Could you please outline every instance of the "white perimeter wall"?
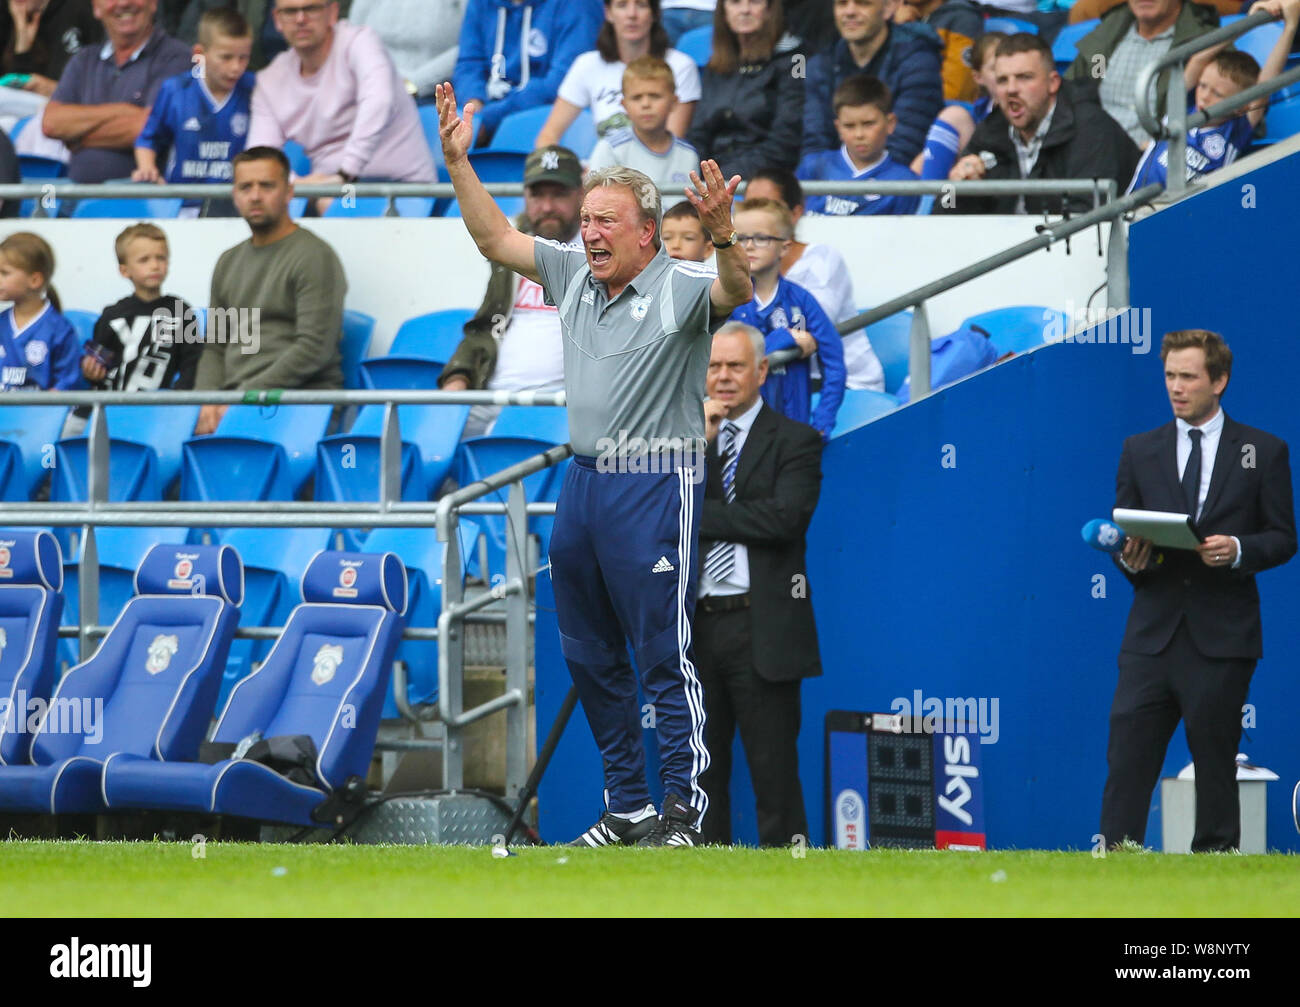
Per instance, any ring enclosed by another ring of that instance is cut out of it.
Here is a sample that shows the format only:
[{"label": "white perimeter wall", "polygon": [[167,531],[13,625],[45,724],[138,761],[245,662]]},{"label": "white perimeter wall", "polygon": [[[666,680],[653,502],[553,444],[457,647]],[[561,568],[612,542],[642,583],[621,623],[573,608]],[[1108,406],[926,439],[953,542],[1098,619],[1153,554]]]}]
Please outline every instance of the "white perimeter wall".
[{"label": "white perimeter wall", "polygon": [[[378,320],[371,353],[384,351],[403,319],[437,309],[478,306],[489,272],[459,219],[382,219],[314,220],[303,223],[333,245],[343,262],[349,285],[345,306],[371,314]],[[1031,237],[1041,217],[932,217],[808,218],[800,224],[800,240],[832,243],[844,253],[853,276],[858,306],[869,307]],[[1068,255],[1063,243],[1002,268],[935,299],[930,305],[932,334],[946,334],[971,314],[1009,304],[1041,304],[1065,310],[1069,302],[1081,307],[1105,278],[1105,259],[1098,255],[1098,235],[1095,229],[1072,238]],[[54,283],[66,308],[97,311],[131,292],[118,273],[112,244],[126,220],[25,220],[0,229],[0,237],[24,228],[42,234],[55,249],[57,265]],[[211,271],[220,253],[249,235],[242,220],[158,220],[170,237],[172,258],[167,290],[199,306],[208,305]],[[1093,303],[1105,307],[1104,291]]]}]

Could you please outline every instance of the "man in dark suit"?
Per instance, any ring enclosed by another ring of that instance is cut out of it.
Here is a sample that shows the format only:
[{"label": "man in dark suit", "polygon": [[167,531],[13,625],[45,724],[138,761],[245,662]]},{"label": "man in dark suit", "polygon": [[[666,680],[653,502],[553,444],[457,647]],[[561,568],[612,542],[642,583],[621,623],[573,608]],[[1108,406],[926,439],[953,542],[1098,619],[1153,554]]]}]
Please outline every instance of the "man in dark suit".
[{"label": "man in dark suit", "polygon": [[765,407],[758,392],[767,372],[762,334],[747,324],[729,321],[714,336],[707,380],[709,399],[705,404],[708,479],[700,526],[701,575],[694,626],[696,662],[704,692],[706,745],[713,761],[699,779],[711,802],[701,830],[705,842],[731,842],[730,788],[732,737],[739,726],[756,796],[759,840],[765,846],[786,845],[808,832],[797,763],[801,679],[822,673],[806,571],[805,537],[820,491],[822,440],[817,431]]},{"label": "man in dark suit", "polygon": [[1230,378],[1232,355],[1220,335],[1199,329],[1166,333],[1160,350],[1175,421],[1125,441],[1117,478],[1116,507],[1189,513],[1204,540],[1196,550],[1167,549],[1154,555],[1150,540],[1129,539],[1117,560],[1136,590],[1119,658],[1119,678],[1110,715],[1109,772],[1103,798],[1100,831],[1109,845],[1143,841],[1151,796],[1172,734],[1181,716],[1195,765],[1196,815],[1193,852],[1235,850],[1241,838],[1235,760],[1241,729],[1241,712],[1263,644],[1255,573],[1285,563],[1297,550],[1288,449],[1282,439],[1227,418],[1218,404]]}]

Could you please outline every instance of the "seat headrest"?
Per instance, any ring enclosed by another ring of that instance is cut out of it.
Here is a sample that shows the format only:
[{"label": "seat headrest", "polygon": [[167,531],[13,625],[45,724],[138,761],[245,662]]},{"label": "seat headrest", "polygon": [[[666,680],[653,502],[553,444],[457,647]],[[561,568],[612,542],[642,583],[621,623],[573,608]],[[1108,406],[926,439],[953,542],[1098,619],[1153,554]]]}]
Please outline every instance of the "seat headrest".
[{"label": "seat headrest", "polygon": [[228,545],[193,545],[157,544],[149,550],[135,575],[135,590],[137,595],[156,594],[201,595],[215,596],[237,606],[242,604],[244,593],[244,573],[242,561],[235,549]]},{"label": "seat headrest", "polygon": [[394,552],[372,553],[323,550],[314,557],[303,574],[301,588],[304,601],[382,606],[399,614],[405,614],[407,602],[407,577],[404,565]]},{"label": "seat headrest", "polygon": [[0,533],[0,585],[37,585],[56,592],[62,590],[63,582],[62,553],[58,541],[49,531],[41,530],[31,532],[6,530]]}]

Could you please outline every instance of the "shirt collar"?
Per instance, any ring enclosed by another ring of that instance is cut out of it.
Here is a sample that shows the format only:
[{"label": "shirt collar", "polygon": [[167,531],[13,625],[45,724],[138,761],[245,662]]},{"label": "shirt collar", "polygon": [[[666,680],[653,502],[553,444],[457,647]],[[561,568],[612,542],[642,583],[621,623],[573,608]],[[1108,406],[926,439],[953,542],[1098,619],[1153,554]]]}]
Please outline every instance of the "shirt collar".
[{"label": "shirt collar", "polygon": [[880,157],[865,168],[859,169],[855,166],[847,150],[847,146],[842,144],[840,152],[843,160],[855,179],[868,174],[882,165],[888,156],[888,151],[882,151]]},{"label": "shirt collar", "polygon": [[1022,147],[1030,147],[1041,143],[1050,128],[1057,102],[1054,100],[1039,125],[1032,139],[1027,143],[1021,139],[1019,132],[1014,125],[1009,124],[1012,141]]},{"label": "shirt collar", "polygon": [[[133,63],[161,30],[155,25],[154,29],[141,45],[132,52],[125,66]],[[102,61],[108,61],[112,59],[114,48],[111,40],[106,40],[101,47],[98,58]]]},{"label": "shirt collar", "polygon": [[752,406],[739,416],[730,419],[730,422],[739,428],[741,432],[747,435],[751,428],[759,412],[763,405],[763,401],[761,395]]},{"label": "shirt collar", "polygon": [[1139,33],[1136,21],[1129,28],[1128,35],[1140,43],[1150,45],[1168,39],[1172,39],[1175,31],[1176,24],[1171,24],[1169,28],[1150,39],[1143,38]]},{"label": "shirt collar", "polygon": [[1193,428],[1187,421],[1181,418],[1175,418],[1179,436],[1186,436],[1191,429],[1197,429],[1206,435],[1219,433],[1223,429],[1225,415],[1221,405],[1214,417],[1198,427]]},{"label": "shirt collar", "polygon": [[650,261],[627,285],[626,289],[633,289],[637,295],[643,294],[651,287],[653,278],[664,268],[665,264],[669,265],[673,262],[661,246]]}]

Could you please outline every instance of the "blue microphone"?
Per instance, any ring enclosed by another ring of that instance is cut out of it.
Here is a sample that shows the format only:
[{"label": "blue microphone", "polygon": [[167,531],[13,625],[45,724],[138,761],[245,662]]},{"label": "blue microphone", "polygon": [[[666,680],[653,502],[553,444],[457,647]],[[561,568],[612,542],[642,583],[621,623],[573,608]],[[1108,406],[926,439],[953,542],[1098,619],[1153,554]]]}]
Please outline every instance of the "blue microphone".
[{"label": "blue microphone", "polygon": [[1094,549],[1109,553],[1118,553],[1123,549],[1127,536],[1119,526],[1110,521],[1103,519],[1093,519],[1085,524],[1082,529],[1082,536],[1085,542]]}]

